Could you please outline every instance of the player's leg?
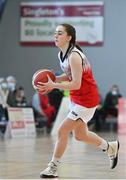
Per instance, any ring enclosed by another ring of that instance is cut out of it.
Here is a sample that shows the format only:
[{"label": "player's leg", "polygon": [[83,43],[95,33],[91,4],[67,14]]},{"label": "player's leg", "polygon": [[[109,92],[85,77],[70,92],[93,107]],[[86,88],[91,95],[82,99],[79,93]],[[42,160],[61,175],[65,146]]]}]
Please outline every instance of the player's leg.
[{"label": "player's leg", "polygon": [[66,148],[70,132],[74,130],[76,128],[77,124],[77,122],[67,118],[61,125],[59,128],[58,132],[58,136],[55,146],[53,156],[51,161],[46,169],[40,173],[40,177],[44,178],[45,177],[49,177],[51,178],[56,177],[58,176],[57,171],[58,166],[60,159],[62,156]]},{"label": "player's leg", "polygon": [[112,169],[117,165],[118,157],[119,143],[118,141],[108,142],[99,136],[95,133],[88,130],[87,123],[83,122],[85,121],[79,120],[78,119],[79,123],[79,127],[78,125],[77,127],[74,131],[75,135],[75,137],[77,140],[85,142],[89,144],[95,145],[100,148],[104,151],[106,151],[109,157],[110,161],[110,168]]},{"label": "player's leg", "polygon": [[103,149],[107,149],[108,145],[106,141],[100,137],[95,133],[88,130],[88,126],[87,125],[83,120],[79,119],[80,120],[76,120],[78,121],[78,125],[74,131],[74,133],[76,140],[85,142],[86,143],[98,146],[100,146],[100,145],[103,140],[105,144],[104,145]]}]

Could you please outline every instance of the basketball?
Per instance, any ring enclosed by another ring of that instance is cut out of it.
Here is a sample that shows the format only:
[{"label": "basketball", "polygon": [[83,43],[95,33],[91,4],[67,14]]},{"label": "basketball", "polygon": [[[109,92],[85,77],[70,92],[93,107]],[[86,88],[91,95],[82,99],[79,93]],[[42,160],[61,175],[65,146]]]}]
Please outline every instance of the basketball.
[{"label": "basketball", "polygon": [[36,88],[37,90],[37,85],[39,85],[38,82],[40,82],[44,83],[48,82],[48,75],[50,77],[52,81],[55,81],[56,78],[54,74],[51,70],[45,69],[41,69],[36,72],[34,74],[32,78],[32,84],[35,90]]}]

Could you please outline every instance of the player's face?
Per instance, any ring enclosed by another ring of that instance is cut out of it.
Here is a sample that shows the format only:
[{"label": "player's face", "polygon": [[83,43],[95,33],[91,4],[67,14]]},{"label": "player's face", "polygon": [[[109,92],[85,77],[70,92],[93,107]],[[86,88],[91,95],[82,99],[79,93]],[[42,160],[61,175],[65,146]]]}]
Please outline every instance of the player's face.
[{"label": "player's face", "polygon": [[54,37],[55,45],[60,48],[64,47],[69,44],[70,40],[71,40],[71,36],[68,35],[66,31],[64,26],[60,25],[56,28],[56,29]]}]

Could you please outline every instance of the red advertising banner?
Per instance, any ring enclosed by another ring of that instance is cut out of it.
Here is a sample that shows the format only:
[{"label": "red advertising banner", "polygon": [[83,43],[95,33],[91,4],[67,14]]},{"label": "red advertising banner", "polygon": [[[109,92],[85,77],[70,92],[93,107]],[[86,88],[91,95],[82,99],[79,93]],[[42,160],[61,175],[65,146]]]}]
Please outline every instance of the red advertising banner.
[{"label": "red advertising banner", "polygon": [[124,98],[120,98],[119,101],[119,107],[118,111],[119,109],[118,118],[118,133],[122,134],[126,134],[126,99]]},{"label": "red advertising banner", "polygon": [[93,1],[95,2],[69,2],[64,2],[60,1],[62,2],[25,2],[21,3],[20,10],[20,15],[21,19],[20,28],[21,28],[20,33],[20,41],[22,45],[54,45],[54,39],[53,41],[55,29],[58,24],[64,23],[68,23],[72,25],[76,28],[77,34],[77,40],[80,45],[88,45],[92,46],[101,45],[103,44],[103,22],[104,18],[103,16],[104,10],[104,6],[103,2]]}]

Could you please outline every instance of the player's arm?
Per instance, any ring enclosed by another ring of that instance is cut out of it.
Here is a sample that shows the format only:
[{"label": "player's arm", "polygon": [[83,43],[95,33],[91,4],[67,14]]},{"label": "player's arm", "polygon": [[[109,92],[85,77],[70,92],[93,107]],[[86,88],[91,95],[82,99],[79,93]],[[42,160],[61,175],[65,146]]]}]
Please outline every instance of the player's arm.
[{"label": "player's arm", "polygon": [[69,60],[69,61],[71,69],[71,73],[72,77],[71,81],[65,81],[64,83],[54,82],[49,78],[49,75],[48,78],[48,82],[46,83],[41,83],[40,81],[38,86],[37,86],[40,91],[44,91],[56,88],[56,89],[69,90],[76,90],[80,89],[82,76],[82,60],[79,54],[75,52],[74,52],[70,55]]},{"label": "player's arm", "polygon": [[78,53],[74,52],[70,55],[69,60],[69,61],[71,69],[72,80],[70,82],[58,83],[54,83],[54,88],[66,90],[75,90],[80,89],[82,76],[82,60]]},{"label": "player's arm", "polygon": [[69,81],[68,76],[67,78],[66,74],[61,74],[63,75],[56,76],[56,78],[55,82],[56,82]]}]

